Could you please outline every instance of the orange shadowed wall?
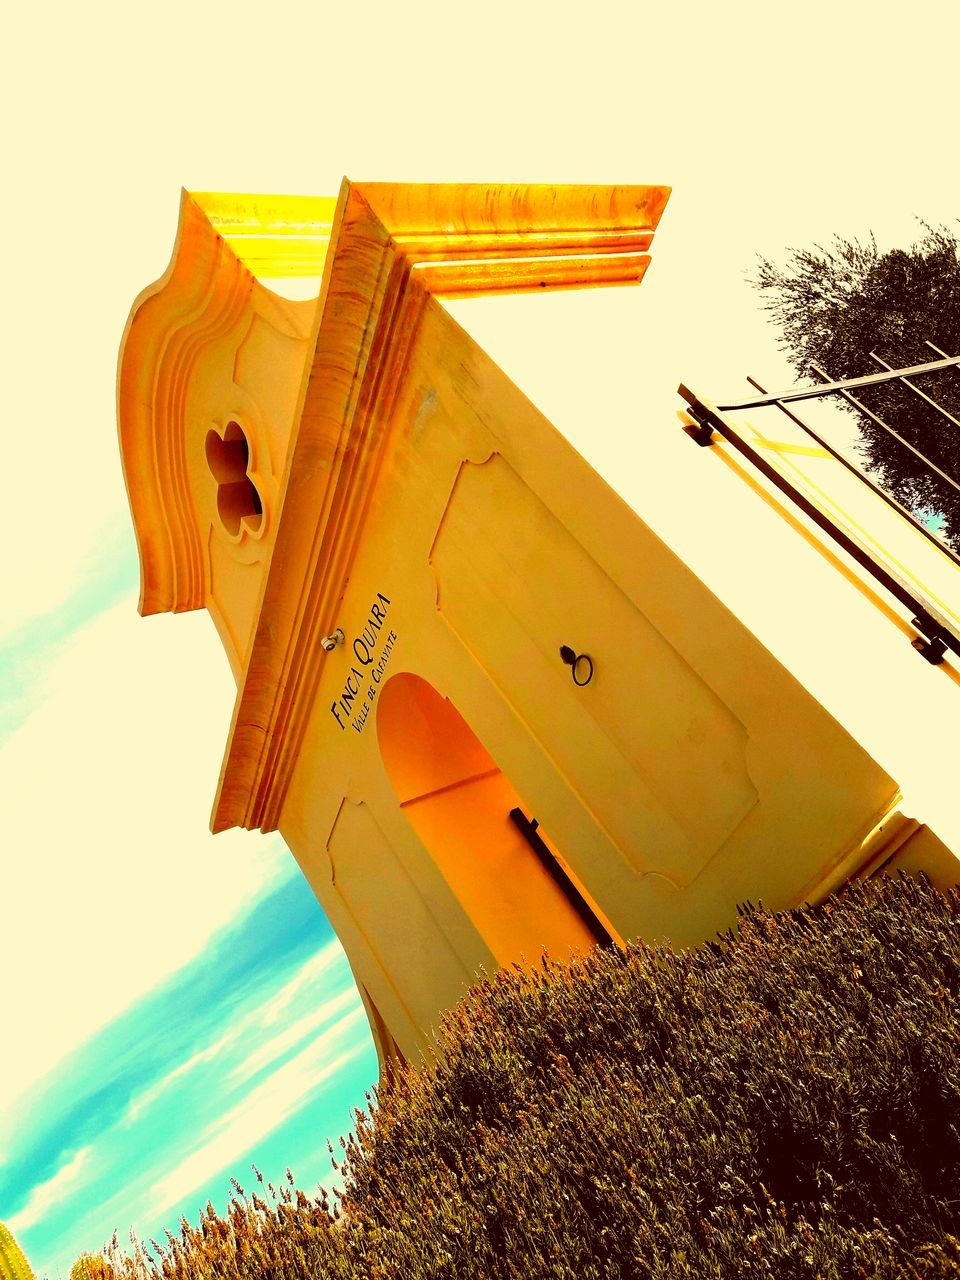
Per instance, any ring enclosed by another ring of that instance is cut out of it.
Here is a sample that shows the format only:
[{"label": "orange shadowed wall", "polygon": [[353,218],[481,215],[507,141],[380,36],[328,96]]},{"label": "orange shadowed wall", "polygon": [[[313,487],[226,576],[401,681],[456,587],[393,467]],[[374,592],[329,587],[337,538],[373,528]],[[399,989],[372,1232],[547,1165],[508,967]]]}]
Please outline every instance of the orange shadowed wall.
[{"label": "orange shadowed wall", "polygon": [[588,921],[576,910],[510,818],[511,809],[524,808],[520,797],[451,702],[419,676],[401,672],[388,680],[377,702],[377,728],[381,755],[403,813],[435,861],[455,896],[462,902],[500,964],[535,960],[543,949],[556,957],[592,947],[598,940]]}]

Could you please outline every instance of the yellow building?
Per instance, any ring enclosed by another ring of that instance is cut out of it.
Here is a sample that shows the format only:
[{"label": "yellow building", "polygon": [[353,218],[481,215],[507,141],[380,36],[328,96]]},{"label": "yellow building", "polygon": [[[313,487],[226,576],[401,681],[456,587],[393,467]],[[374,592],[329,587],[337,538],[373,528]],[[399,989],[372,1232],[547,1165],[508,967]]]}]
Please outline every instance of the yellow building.
[{"label": "yellow building", "polygon": [[[121,448],[142,565],[141,613],[207,608],[218,629],[239,689],[212,815],[214,831],[238,826],[281,832],[342,941],[364,999],[382,1062],[419,1053],[442,1011],[457,1001],[478,970],[636,936],[690,945],[729,925],[746,898],[778,909],[823,896],[849,877],[890,865],[925,866],[950,881],[956,860],[929,828],[903,812],[898,782],[599,476],[453,319],[438,298],[640,282],[668,192],[664,187],[523,187],[344,184],[338,199],[184,194],[174,256],[165,276],[136,299],[122,343],[118,390]],[[318,276],[319,298],[295,303],[268,290],[264,278]]]}]

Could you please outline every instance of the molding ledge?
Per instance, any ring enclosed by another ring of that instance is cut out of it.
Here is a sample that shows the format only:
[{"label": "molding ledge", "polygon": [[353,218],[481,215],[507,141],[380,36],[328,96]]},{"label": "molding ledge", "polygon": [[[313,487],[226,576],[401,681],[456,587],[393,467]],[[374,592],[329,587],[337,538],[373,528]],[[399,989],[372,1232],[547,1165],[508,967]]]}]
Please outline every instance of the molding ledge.
[{"label": "molding ledge", "polygon": [[[263,287],[214,224],[199,199],[183,191],[173,255],[163,276],[137,296],[126,324],[119,351],[117,385],[117,416],[121,457],[139,553],[141,573],[140,614],[194,610],[208,605],[208,523],[202,516],[188,477],[189,403],[192,382],[208,351],[226,336],[262,319],[278,333],[304,343],[312,304],[292,303]],[[301,354],[288,376],[297,385],[303,358]]]},{"label": "molding ledge", "polygon": [[254,285],[253,277],[224,246],[199,207],[186,191],[182,192],[179,222],[171,261],[164,275],[140,294],[132,307],[120,345],[117,385],[117,414],[122,464],[137,540],[141,571],[140,614],[199,609],[206,603],[204,537],[183,466],[185,417],[184,400],[193,368],[204,349],[236,325]]}]

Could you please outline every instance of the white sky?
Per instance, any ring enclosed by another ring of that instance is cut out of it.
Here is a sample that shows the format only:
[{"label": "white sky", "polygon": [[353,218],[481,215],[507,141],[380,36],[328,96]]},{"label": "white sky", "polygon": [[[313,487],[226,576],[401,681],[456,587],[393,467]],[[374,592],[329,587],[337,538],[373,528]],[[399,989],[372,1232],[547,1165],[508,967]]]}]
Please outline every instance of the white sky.
[{"label": "white sky", "polygon": [[[476,304],[476,333],[504,322],[497,356],[550,416],[604,424],[606,447],[649,497],[655,528],[683,509],[685,493],[664,494],[650,462],[650,440],[675,431],[676,385],[683,379],[716,399],[746,391],[742,373],[790,382],[743,277],[757,251],[779,257],[787,246],[874,230],[883,245],[915,238],[915,217],[946,221],[960,211],[949,133],[956,115],[957,6],[935,2],[916,12],[871,3],[595,5],[497,2],[466,10],[450,4],[250,6],[94,4],[16,7],[6,18],[6,67],[0,90],[4,121],[5,532],[0,641],[58,609],[116,553],[128,521],[116,441],[114,393],[117,345],[133,298],[169,261],[181,188],[335,194],[341,179],[665,183],[674,186],[642,289],[458,304],[457,317]],[[282,854],[258,836],[205,834],[234,691],[211,625],[199,616],[138,620],[132,598],[92,616],[22,674],[20,695],[34,713],[0,745],[0,799],[4,815],[0,966],[5,1021],[28,1029],[23,1054],[0,1056],[0,1109],[66,1049],[200,949],[281,866]]]}]

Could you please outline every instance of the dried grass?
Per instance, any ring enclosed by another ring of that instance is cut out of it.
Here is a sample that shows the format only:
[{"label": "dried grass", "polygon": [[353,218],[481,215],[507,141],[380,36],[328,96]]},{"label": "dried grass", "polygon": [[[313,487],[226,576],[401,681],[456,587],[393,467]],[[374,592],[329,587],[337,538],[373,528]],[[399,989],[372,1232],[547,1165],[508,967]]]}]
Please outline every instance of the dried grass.
[{"label": "dried grass", "polygon": [[598,951],[570,966],[546,960],[534,973],[509,969],[478,985],[441,1026],[436,1060],[385,1087],[343,1146],[343,1188],[336,1206],[288,1186],[247,1197],[238,1185],[225,1218],[212,1210],[160,1245],[124,1256],[113,1241],[99,1280],[450,1280],[474,1277],[573,1280],[671,1280],[769,1276],[784,1280],[960,1277],[960,1077],[957,1000],[960,983],[960,895],[943,896],[925,882],[875,880],[815,909],[774,916],[748,908],[736,933],[684,954],[635,943],[623,951]]}]

